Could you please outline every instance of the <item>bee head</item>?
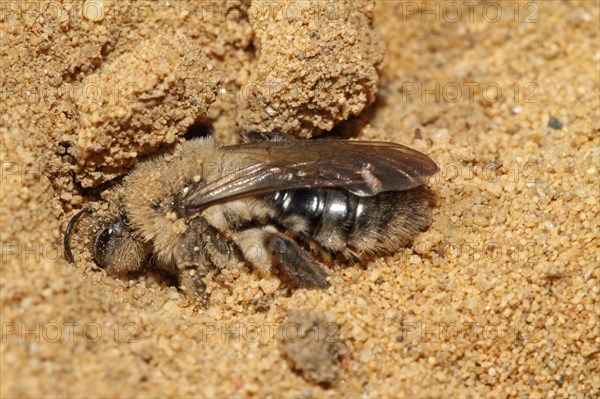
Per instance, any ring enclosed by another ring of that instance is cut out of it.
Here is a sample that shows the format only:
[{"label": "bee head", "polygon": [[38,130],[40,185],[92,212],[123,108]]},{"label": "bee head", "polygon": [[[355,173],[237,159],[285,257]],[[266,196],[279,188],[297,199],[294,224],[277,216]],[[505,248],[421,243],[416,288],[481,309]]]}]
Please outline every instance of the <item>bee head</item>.
[{"label": "bee head", "polygon": [[127,218],[121,215],[100,224],[93,237],[92,242],[93,257],[98,266],[112,274],[123,274],[135,271],[141,268],[151,252],[146,243],[139,239],[129,225]]}]

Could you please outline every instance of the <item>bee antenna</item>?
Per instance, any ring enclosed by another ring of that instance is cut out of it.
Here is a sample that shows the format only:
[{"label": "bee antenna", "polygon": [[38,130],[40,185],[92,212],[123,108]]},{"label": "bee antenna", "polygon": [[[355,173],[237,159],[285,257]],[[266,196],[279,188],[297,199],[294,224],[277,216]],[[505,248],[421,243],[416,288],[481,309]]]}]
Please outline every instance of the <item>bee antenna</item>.
[{"label": "bee antenna", "polygon": [[82,210],[81,210],[72,217],[67,226],[65,230],[64,239],[64,251],[66,260],[70,263],[74,263],[74,258],[71,249],[71,241],[70,239],[72,230],[74,226],[84,213],[91,215],[92,211],[89,206],[85,205]]}]

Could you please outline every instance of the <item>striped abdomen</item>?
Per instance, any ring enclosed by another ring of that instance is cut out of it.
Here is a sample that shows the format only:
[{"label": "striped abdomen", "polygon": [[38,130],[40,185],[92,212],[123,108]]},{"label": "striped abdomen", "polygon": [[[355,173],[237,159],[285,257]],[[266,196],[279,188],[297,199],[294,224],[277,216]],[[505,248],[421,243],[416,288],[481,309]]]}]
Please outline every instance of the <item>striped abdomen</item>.
[{"label": "striped abdomen", "polygon": [[377,253],[392,252],[409,243],[414,236],[428,226],[430,213],[429,200],[426,189],[420,187],[411,190],[396,192],[386,192],[370,197],[359,197],[342,190],[328,189],[308,189],[276,192],[265,197],[277,210],[278,222],[291,231],[299,238],[309,242],[313,240],[330,251],[340,251],[345,255],[361,255],[367,253]]}]

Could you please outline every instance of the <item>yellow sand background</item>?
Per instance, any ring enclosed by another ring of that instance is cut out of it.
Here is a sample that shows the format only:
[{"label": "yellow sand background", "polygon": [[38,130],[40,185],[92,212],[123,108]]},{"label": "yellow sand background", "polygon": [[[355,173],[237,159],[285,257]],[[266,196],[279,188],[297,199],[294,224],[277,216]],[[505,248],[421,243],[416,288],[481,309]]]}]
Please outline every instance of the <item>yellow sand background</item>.
[{"label": "yellow sand background", "polygon": [[[89,260],[70,266],[60,256],[65,214],[83,202],[72,182],[71,159],[55,157],[50,165],[44,155],[70,149],[52,150],[77,136],[73,119],[80,108],[58,95],[39,95],[41,88],[51,93],[94,72],[106,61],[149,49],[126,47],[159,34],[169,36],[169,26],[189,19],[191,5],[158,5],[135,22],[136,28],[119,30],[118,41],[105,40],[97,58],[95,47],[102,35],[74,33],[49,16],[39,19],[35,11],[17,13],[5,3],[0,21],[3,89],[0,121],[2,170],[0,297],[1,301],[0,390],[2,397],[110,396],[115,397],[200,396],[359,397],[597,397],[600,393],[598,371],[598,272],[599,83],[599,3],[595,1],[544,1],[459,3],[386,1],[375,4],[373,21],[386,47],[376,103],[351,122],[360,139],[385,139],[406,144],[429,154],[442,168],[431,184],[438,197],[432,227],[409,248],[392,257],[375,260],[364,267],[332,268],[331,289],[321,292],[299,290],[287,298],[275,293],[271,308],[263,314],[238,304],[237,298],[251,299],[271,290],[271,283],[247,277],[235,293],[204,312],[194,312],[179,292],[150,274],[128,281],[113,278],[93,268]],[[290,309],[311,309],[327,313],[340,327],[339,336],[348,351],[340,365],[340,380],[328,390],[311,384],[292,372],[279,351],[274,332]],[[220,23],[232,32],[200,36],[212,50],[206,52],[216,65],[252,65],[254,49],[234,38],[252,38],[253,25],[243,21],[237,24]],[[211,119],[222,142],[235,141],[236,106],[216,103]],[[252,72],[236,70],[222,79],[245,82]],[[106,36],[112,38],[113,26],[104,26]],[[173,121],[187,116],[167,114]]]}]

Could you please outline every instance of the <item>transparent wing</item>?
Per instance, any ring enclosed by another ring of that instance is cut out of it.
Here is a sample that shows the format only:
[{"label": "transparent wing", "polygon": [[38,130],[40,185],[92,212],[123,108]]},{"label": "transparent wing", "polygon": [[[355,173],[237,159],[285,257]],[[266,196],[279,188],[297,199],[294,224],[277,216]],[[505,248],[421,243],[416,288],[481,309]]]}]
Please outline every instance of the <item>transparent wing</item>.
[{"label": "transparent wing", "polygon": [[294,140],[290,141],[274,141],[236,145],[222,148],[227,151],[240,156],[247,161],[246,165],[211,182],[191,189],[181,201],[181,206],[188,211],[198,211],[216,203],[230,201],[241,197],[265,195],[277,191],[312,188],[331,188],[344,189],[358,196],[372,196],[384,191],[401,191],[410,189],[423,184],[427,178],[438,171],[437,165],[426,155],[402,145],[394,143],[363,141],[319,140]]}]

